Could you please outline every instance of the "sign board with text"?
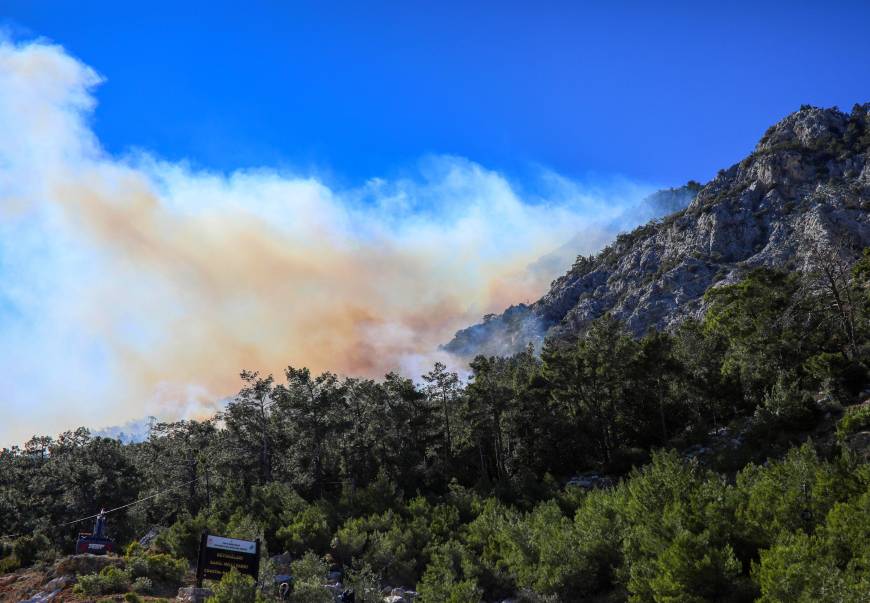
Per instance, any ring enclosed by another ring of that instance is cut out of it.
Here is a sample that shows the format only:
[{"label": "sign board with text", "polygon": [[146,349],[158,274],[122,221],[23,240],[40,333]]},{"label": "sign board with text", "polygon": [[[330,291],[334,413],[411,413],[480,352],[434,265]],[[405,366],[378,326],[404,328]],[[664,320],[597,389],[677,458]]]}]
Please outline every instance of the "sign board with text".
[{"label": "sign board with text", "polygon": [[241,574],[252,576],[256,582],[258,578],[260,550],[260,540],[249,541],[202,533],[197,570],[197,585],[201,587],[204,579],[218,581],[234,567]]}]

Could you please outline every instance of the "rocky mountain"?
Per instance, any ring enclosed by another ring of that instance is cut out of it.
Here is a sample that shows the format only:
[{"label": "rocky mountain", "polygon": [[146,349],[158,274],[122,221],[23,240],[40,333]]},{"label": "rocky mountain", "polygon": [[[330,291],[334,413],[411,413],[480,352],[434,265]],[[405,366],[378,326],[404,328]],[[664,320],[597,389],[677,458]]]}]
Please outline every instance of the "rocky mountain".
[{"label": "rocky mountain", "polygon": [[[759,266],[802,271],[810,269],[819,249],[837,249],[838,253],[854,257],[870,244],[870,103],[855,106],[851,113],[805,106],[768,129],[751,154],[704,185],[685,208],[620,236],[596,256],[579,257],[567,273],[553,282],[549,291],[535,303],[512,306],[500,315],[488,315],[482,323],[460,330],[444,349],[458,355],[511,354],[531,343],[539,346],[545,337],[580,333],[589,322],[608,312],[622,321],[637,336],[651,328],[669,329],[688,316],[700,317],[704,311],[703,293],[710,287],[736,281],[747,270]],[[659,193],[662,203],[680,203],[673,189]]]}]

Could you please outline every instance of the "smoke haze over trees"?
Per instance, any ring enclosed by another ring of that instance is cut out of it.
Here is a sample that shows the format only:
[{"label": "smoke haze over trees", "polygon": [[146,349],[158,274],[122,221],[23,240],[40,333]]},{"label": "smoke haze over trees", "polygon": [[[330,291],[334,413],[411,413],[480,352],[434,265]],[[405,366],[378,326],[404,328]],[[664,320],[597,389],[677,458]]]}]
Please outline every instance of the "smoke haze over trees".
[{"label": "smoke haze over trees", "polygon": [[[601,318],[580,338],[546,344],[540,358],[529,350],[510,357],[476,357],[468,385],[438,363],[419,385],[392,372],[382,379],[346,378],[289,366],[281,377],[243,371],[243,386],[223,413],[212,420],[154,424],[146,442],[124,444],[79,430],[54,438],[40,437],[0,455],[0,516],[5,531],[39,535],[44,559],[71,548],[77,528],[54,526],[102,507],[114,507],[176,484],[188,485],[112,516],[113,533],[123,544],[157,525],[167,526],[155,543],[156,551],[192,561],[202,528],[243,537],[262,537],[269,552],[329,554],[338,568],[372,573],[385,584],[417,585],[424,601],[489,601],[519,593],[528,600],[574,600],[608,592],[615,600],[658,601],[665,597],[689,597],[693,600],[772,601],[811,600],[823,591],[857,602],[870,588],[866,545],[870,479],[865,448],[855,448],[855,435],[870,427],[868,405],[852,406],[867,387],[870,339],[870,249],[846,273],[820,272],[803,276],[761,269],[734,284],[709,291],[707,316],[669,333],[652,332],[637,340],[609,315]],[[562,485],[568,477],[585,472],[596,472],[598,489]],[[798,581],[784,578],[796,571],[806,576]]]}]

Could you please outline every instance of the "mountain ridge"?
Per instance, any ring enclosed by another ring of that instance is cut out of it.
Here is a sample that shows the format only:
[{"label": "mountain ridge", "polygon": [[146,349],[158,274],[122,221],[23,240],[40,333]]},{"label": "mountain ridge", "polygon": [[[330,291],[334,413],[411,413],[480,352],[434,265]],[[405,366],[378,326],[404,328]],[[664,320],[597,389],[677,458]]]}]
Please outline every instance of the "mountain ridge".
[{"label": "mountain ridge", "polygon": [[862,248],[870,245],[870,103],[854,105],[851,113],[805,105],[769,128],[749,156],[719,173],[699,190],[687,207],[621,235],[595,256],[579,256],[566,274],[554,280],[548,292],[534,303],[513,305],[499,315],[488,315],[483,322],[460,330],[442,349],[462,357],[515,354],[530,343],[539,348],[546,337],[569,337],[583,331],[587,324],[608,312],[623,322],[637,337],[650,329],[670,329],[688,317],[701,317],[705,310],[703,295],[710,287],[733,282],[749,269],[760,267],[805,271],[812,269],[814,250],[835,248],[848,260],[854,260]]}]

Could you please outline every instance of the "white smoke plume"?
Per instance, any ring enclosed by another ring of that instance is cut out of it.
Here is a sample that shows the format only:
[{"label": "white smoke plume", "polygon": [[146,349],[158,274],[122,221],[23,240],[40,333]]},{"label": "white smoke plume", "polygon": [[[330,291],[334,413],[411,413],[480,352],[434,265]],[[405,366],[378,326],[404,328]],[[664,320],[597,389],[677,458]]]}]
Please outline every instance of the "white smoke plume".
[{"label": "white smoke plume", "polygon": [[[140,153],[118,158],[105,153],[90,126],[101,76],[58,46],[39,41],[19,44],[0,41],[0,418],[0,446],[22,441],[35,433],[53,433],[79,425],[105,426],[152,414],[164,419],[203,416],[239,387],[237,374],[242,367],[278,373],[288,364],[355,375],[378,376],[394,368],[414,377],[430,367],[438,347],[458,329],[512,303],[536,299],[573,258],[534,264],[536,259],[560,249],[567,255],[593,252],[613,235],[612,226],[625,207],[633,207],[650,189],[620,181],[595,190],[543,172],[536,195],[524,195],[504,176],[458,156],[423,158],[411,178],[389,181],[375,179],[350,191],[333,188],[315,175],[294,175],[268,168],[216,174]],[[574,239],[576,248],[561,247]]]}]

